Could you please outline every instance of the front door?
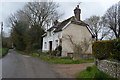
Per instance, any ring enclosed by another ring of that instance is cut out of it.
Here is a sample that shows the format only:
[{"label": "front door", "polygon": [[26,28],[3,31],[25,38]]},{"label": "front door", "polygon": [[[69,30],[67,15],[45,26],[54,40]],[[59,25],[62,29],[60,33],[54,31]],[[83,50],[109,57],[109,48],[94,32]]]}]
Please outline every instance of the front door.
[{"label": "front door", "polygon": [[49,41],[49,50],[51,53],[52,49],[52,41]]}]

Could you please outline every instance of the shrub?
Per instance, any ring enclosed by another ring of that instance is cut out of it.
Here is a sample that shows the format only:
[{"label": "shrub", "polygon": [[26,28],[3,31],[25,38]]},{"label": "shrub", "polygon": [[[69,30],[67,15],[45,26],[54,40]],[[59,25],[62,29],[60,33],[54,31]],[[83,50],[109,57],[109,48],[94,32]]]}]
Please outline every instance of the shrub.
[{"label": "shrub", "polygon": [[112,56],[115,60],[116,59],[120,61],[120,39],[117,39],[112,42],[114,42],[113,47],[114,45],[113,49]]},{"label": "shrub", "polygon": [[61,56],[62,48],[62,46],[60,45],[57,47],[56,47],[55,51],[54,51],[57,56]]},{"label": "shrub", "polygon": [[7,54],[9,49],[7,48],[2,48],[2,54],[0,54],[2,57],[6,55]]},{"label": "shrub", "polygon": [[52,55],[56,56],[57,52],[58,51],[54,50],[51,52],[51,56]]},{"label": "shrub", "polygon": [[93,68],[89,66],[85,69],[90,72],[92,69]]},{"label": "shrub", "polygon": [[33,49],[36,50],[36,49],[40,49],[40,44],[36,43],[33,44]]},{"label": "shrub", "polygon": [[92,49],[94,57],[101,60],[101,59],[105,59],[109,57],[112,52],[113,46],[113,41],[112,40],[108,41],[109,40],[105,40],[103,41],[97,41],[93,43],[92,48],[94,49]]},{"label": "shrub", "polygon": [[[110,75],[108,75],[101,71],[97,71],[99,72],[96,72],[94,78],[97,80],[102,80],[109,79],[107,78],[113,79]],[[116,79],[114,79],[114,80],[115,80]]]}]

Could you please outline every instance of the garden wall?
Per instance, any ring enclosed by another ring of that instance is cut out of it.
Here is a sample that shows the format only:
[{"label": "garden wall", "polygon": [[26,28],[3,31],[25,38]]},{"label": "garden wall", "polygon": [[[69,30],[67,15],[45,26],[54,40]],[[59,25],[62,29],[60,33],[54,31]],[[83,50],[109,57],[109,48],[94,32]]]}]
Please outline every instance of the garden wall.
[{"label": "garden wall", "polygon": [[[91,54],[86,54],[82,55],[80,59],[94,59],[93,55]],[[73,58],[73,53],[67,53],[67,57],[72,58]]]},{"label": "garden wall", "polygon": [[96,60],[96,64],[99,70],[103,71],[104,72],[109,75],[113,76],[114,78],[118,78],[120,80],[120,63],[108,61],[106,60]]}]

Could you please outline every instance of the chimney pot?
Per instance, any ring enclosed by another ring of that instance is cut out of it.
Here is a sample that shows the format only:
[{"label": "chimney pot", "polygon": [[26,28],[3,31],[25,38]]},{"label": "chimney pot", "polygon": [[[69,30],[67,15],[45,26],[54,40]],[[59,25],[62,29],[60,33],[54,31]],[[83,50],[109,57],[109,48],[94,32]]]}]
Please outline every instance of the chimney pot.
[{"label": "chimney pot", "polygon": [[77,8],[79,8],[79,5],[77,5]]},{"label": "chimney pot", "polygon": [[81,9],[79,9],[79,5],[76,5],[78,6],[74,9],[74,13],[75,17],[78,21],[80,21],[80,17]]},{"label": "chimney pot", "polygon": [[57,25],[58,24],[58,20],[55,20],[54,23],[54,25]]}]

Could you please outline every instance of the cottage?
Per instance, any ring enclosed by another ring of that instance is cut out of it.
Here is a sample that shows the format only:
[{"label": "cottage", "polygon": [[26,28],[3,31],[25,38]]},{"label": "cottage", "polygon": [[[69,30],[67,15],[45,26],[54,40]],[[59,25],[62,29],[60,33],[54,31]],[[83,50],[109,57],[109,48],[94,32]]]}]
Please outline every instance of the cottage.
[{"label": "cottage", "polygon": [[[43,52],[46,51],[50,51],[55,50],[57,46],[61,45],[62,47],[62,51],[61,56],[63,57],[67,57],[68,55],[68,53],[73,53],[73,49],[72,49],[70,41],[65,37],[70,36],[71,36],[73,41],[77,43],[78,43],[84,40],[84,39],[89,40],[93,38],[93,35],[88,25],[89,24],[87,24],[80,20],[80,16],[81,10],[79,7],[79,4],[74,10],[74,12],[75,16],[73,16],[61,22],[56,21],[58,20],[55,21],[53,26],[47,30],[47,31],[43,36],[43,46],[42,50]],[[87,53],[92,53],[92,47],[91,44],[86,52]]]}]

